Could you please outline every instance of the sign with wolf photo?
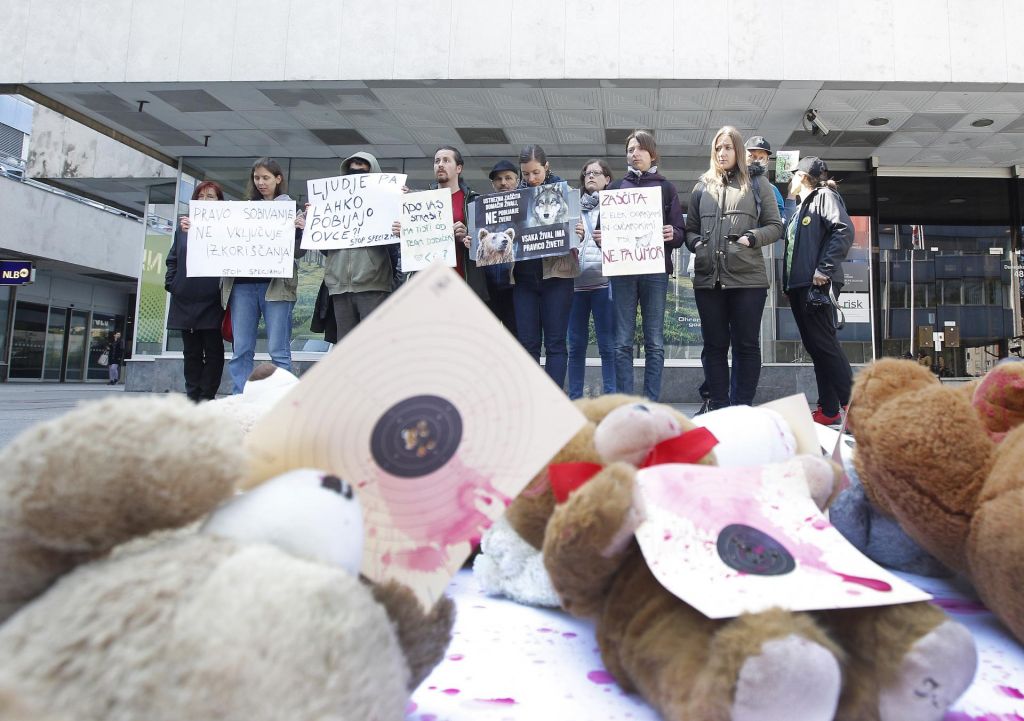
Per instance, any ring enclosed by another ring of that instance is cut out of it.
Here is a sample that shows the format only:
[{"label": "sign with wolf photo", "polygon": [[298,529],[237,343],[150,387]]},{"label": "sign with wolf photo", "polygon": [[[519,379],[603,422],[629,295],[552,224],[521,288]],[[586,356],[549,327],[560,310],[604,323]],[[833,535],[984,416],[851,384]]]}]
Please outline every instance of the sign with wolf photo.
[{"label": "sign with wolf photo", "polygon": [[405,194],[402,199],[401,224],[401,267],[403,272],[422,270],[432,263],[438,261],[450,267],[456,267],[455,243],[454,239],[451,190],[445,188]]},{"label": "sign with wolf photo", "polygon": [[578,243],[574,227],[580,216],[578,195],[563,180],[562,182],[485,195],[474,201],[469,226],[471,237],[470,256],[479,267],[569,253]]},{"label": "sign with wolf photo", "polygon": [[190,226],[187,238],[188,251],[186,272],[188,277],[249,277],[260,278],[291,277],[294,271],[293,265],[296,210],[295,201],[191,201],[189,205]]},{"label": "sign with wolf photo", "polygon": [[391,232],[392,224],[400,218],[402,190],[408,175],[388,173],[366,173],[308,180],[307,185],[309,207],[307,211],[301,245],[303,249],[326,250],[385,245],[399,242],[399,238]]},{"label": "sign with wolf photo", "polygon": [[793,151],[778,151],[776,154],[776,183],[785,183],[790,181],[799,163],[800,153],[797,149]]},{"label": "sign with wolf photo", "polygon": [[658,186],[646,188],[628,188],[600,191],[600,217],[601,245],[603,258],[602,271],[604,276],[665,273],[665,248],[663,234],[662,188]]}]

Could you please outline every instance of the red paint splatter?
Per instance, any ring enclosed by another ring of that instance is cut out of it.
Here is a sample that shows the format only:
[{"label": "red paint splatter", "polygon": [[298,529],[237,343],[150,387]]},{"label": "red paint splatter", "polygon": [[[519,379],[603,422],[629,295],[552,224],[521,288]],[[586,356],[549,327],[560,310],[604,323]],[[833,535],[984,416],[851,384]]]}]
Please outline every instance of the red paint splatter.
[{"label": "red paint splatter", "polygon": [[1004,714],[999,714],[991,713],[980,716],[974,716],[964,712],[954,711],[950,711],[943,717],[943,721],[1024,721],[1024,717],[1016,713]]},{"label": "red paint splatter", "polygon": [[614,677],[607,671],[603,669],[594,670],[587,673],[587,679],[595,684],[602,685],[615,683]]},{"label": "red paint splatter", "polygon": [[814,529],[819,530],[824,530],[830,528],[831,524],[827,521],[823,519],[818,519],[811,524]]},{"label": "red paint splatter", "polygon": [[952,614],[965,614],[985,613],[989,610],[980,602],[962,599],[948,598],[935,598],[930,602],[939,607]]},{"label": "red paint splatter", "polygon": [[437,721],[438,717],[434,714],[423,714],[420,718],[421,721]]},{"label": "red paint splatter", "polygon": [[382,563],[387,566],[393,562],[406,569],[429,573],[444,568],[448,560],[447,552],[443,549],[433,546],[421,546],[413,549],[385,553],[382,557]]},{"label": "red paint splatter", "polygon": [[474,699],[480,702],[493,704],[500,705],[516,705],[517,701],[512,698],[493,698],[489,699]]},{"label": "red paint splatter", "polygon": [[406,715],[411,714],[417,710],[418,706],[415,702],[409,701],[407,704],[405,711]]},{"label": "red paint splatter", "polygon": [[553,630],[549,628],[545,627],[541,627],[543,628],[539,628],[536,630],[540,633],[549,633],[553,632]]},{"label": "red paint splatter", "polygon": [[1024,699],[1024,694],[1018,689],[1013,687],[1007,686],[998,686],[997,688],[1004,694],[1012,698],[1019,699]]},{"label": "red paint splatter", "polygon": [[841,578],[844,582],[858,584],[877,591],[884,592],[892,591],[892,586],[886,582],[876,579],[854,576],[849,575],[837,572],[833,572]]},{"label": "red paint splatter", "polygon": [[442,692],[447,695],[456,695],[462,692],[458,689],[452,688],[447,688],[449,689],[444,689]]},{"label": "red paint splatter", "polygon": [[448,656],[449,660],[454,661],[460,661],[464,659],[464,655],[460,654],[453,654]]},{"label": "red paint splatter", "polygon": [[561,635],[566,638],[576,638],[577,634],[573,632],[565,632]]}]

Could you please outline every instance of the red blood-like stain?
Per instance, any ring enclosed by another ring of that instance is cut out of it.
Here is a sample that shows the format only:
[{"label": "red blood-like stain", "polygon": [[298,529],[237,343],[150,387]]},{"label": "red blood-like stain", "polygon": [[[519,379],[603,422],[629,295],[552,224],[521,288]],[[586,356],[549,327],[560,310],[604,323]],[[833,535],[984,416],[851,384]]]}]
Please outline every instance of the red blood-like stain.
[{"label": "red blood-like stain", "polygon": [[462,692],[458,689],[453,688],[443,689],[443,693],[447,695],[456,695]]},{"label": "red blood-like stain", "polygon": [[459,654],[453,654],[448,657],[450,661],[459,661],[463,660],[464,656],[465,655]]},{"label": "red blood-like stain", "polygon": [[517,701],[512,698],[493,698],[489,699],[474,699],[484,703],[488,703],[498,705],[516,705]]},{"label": "red blood-like stain", "polygon": [[416,711],[418,706],[415,702],[409,701],[404,712],[408,715]]},{"label": "red blood-like stain", "polygon": [[830,527],[829,522],[823,519],[819,519],[812,522],[812,527],[817,530],[824,530]]},{"label": "red blood-like stain", "polygon": [[561,635],[566,638],[576,638],[577,634],[573,632],[565,632]]},{"label": "red blood-like stain", "polygon": [[950,711],[943,717],[943,721],[1024,721],[1024,717],[1016,713],[1004,714],[989,713],[981,716],[974,716],[964,712],[954,711]]},{"label": "red blood-like stain", "polygon": [[853,576],[837,572],[835,572],[844,582],[853,583],[861,585],[876,591],[887,592],[892,590],[891,585],[881,580],[862,577]]},{"label": "red blood-like stain", "polygon": [[541,627],[543,628],[539,628],[536,630],[540,633],[551,633],[552,629],[545,627]]},{"label": "red blood-like stain", "polygon": [[594,670],[587,673],[587,679],[593,683],[600,685],[615,683],[615,679],[608,671],[601,669],[597,670]]},{"label": "red blood-like stain", "polygon": [[1007,686],[999,686],[998,689],[1004,694],[1012,698],[1019,699],[1024,699],[1024,694],[1018,689],[1013,687]]},{"label": "red blood-like stain", "polygon": [[957,614],[963,614],[986,613],[988,610],[984,605],[978,602],[964,599],[946,598],[935,598],[930,602],[950,613]]},{"label": "red blood-like stain", "polygon": [[437,721],[438,717],[433,714],[424,714],[420,716],[420,721]]}]

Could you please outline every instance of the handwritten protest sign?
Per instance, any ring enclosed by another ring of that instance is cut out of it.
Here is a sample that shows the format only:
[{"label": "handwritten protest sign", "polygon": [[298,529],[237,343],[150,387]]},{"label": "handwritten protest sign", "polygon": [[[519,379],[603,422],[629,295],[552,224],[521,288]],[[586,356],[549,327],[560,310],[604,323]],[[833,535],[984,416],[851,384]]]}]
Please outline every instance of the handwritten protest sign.
[{"label": "handwritten protest sign", "polygon": [[405,194],[402,200],[401,225],[401,267],[404,272],[421,270],[435,261],[440,261],[450,267],[456,267],[455,245],[452,210],[452,195],[450,190],[442,188],[434,190]]},{"label": "handwritten protest sign", "polygon": [[604,276],[644,274],[665,272],[665,249],[663,237],[662,187],[627,188],[600,191],[600,217],[603,258],[602,271]]},{"label": "handwritten protest sign", "polygon": [[782,183],[790,181],[799,163],[800,155],[800,151],[795,150],[793,151],[778,151],[776,159],[776,182]]},{"label": "handwritten protest sign", "polygon": [[187,241],[188,247],[186,272],[188,277],[292,277],[293,271],[296,207],[294,201],[192,201],[189,206],[190,225]]},{"label": "handwritten protest sign", "polygon": [[578,195],[563,182],[486,195],[474,201],[470,214],[471,256],[479,266],[483,266],[568,253],[577,243],[574,227],[580,216]]},{"label": "handwritten protest sign", "polygon": [[309,207],[301,243],[303,249],[325,250],[382,245],[399,242],[399,238],[391,233],[392,223],[400,218],[402,193],[401,189],[407,178],[406,174],[373,173],[350,175],[309,180],[307,184]]}]

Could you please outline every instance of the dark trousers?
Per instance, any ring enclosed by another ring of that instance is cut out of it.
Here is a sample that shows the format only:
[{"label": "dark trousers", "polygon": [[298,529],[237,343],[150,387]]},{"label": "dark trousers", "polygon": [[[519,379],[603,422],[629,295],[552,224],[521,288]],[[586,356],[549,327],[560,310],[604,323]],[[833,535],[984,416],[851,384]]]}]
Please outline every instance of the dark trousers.
[{"label": "dark trousers", "polygon": [[337,341],[339,344],[346,334],[389,298],[390,292],[386,291],[363,291],[361,292],[349,292],[331,295],[331,301],[333,306],[337,332]]},{"label": "dark trousers", "polygon": [[513,294],[517,334],[519,341],[531,356],[539,362],[542,344],[544,349],[546,373],[560,388],[564,387],[568,361],[567,338],[570,311],[573,303],[574,283],[573,278],[555,278],[541,279],[539,273],[517,274]]},{"label": "dark trousers", "polygon": [[485,303],[491,311],[508,331],[513,335],[517,335],[513,295],[513,285],[499,288],[488,283],[488,290],[489,300]]},{"label": "dark trousers", "polygon": [[829,416],[837,415],[841,406],[848,406],[852,385],[852,368],[838,340],[835,325],[835,310],[830,307],[819,307],[807,308],[806,297],[809,287],[786,291],[802,342],[812,359],[818,390],[818,400],[824,413]]},{"label": "dark trousers", "polygon": [[[741,288],[694,289],[694,296],[700,318],[703,341],[702,362],[713,408],[727,407],[731,402],[740,405],[752,405],[756,392],[761,366],[761,353],[759,340],[761,319],[767,296],[767,288]],[[731,395],[728,355],[731,346],[735,389]]]},{"label": "dark trousers", "polygon": [[187,398],[195,401],[214,399],[221,382],[224,363],[224,347],[220,329],[180,330],[183,346],[184,373]]}]

